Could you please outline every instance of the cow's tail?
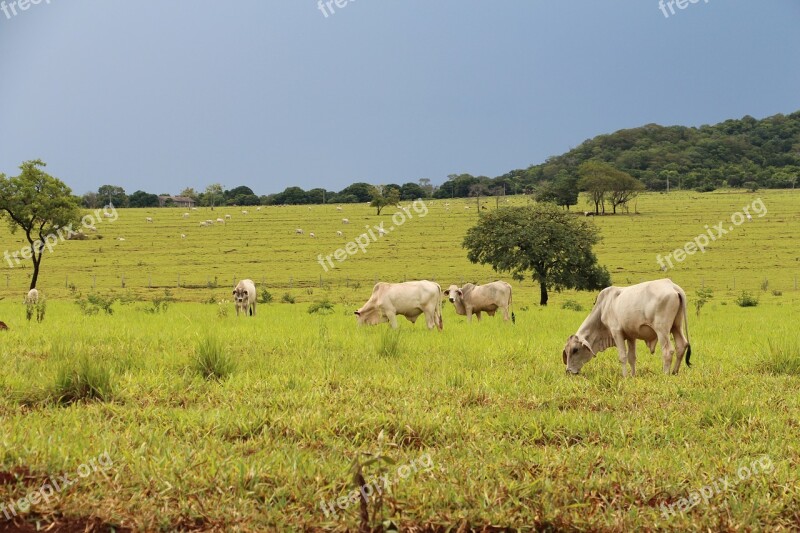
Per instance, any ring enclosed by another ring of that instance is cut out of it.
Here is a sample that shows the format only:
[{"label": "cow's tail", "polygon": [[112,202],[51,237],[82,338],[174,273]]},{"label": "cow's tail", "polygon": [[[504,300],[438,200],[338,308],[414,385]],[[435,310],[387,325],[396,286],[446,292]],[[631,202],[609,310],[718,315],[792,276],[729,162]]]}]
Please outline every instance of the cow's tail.
[{"label": "cow's tail", "polygon": [[682,306],[683,310],[683,316],[685,335],[686,335],[687,347],[685,354],[685,362],[687,367],[691,367],[690,361],[691,353],[691,344],[689,339],[688,322],[688,305],[685,293],[681,290],[678,294],[681,301]]},{"label": "cow's tail", "polygon": [[508,303],[509,309],[511,312],[511,318],[512,324],[515,324],[515,315],[513,311],[513,292],[511,289],[509,292],[509,298]]},{"label": "cow's tail", "polygon": [[439,297],[436,306],[434,319],[437,327],[439,331],[443,331],[443,310],[442,303],[444,296],[441,286],[438,283],[437,285],[439,292]]}]

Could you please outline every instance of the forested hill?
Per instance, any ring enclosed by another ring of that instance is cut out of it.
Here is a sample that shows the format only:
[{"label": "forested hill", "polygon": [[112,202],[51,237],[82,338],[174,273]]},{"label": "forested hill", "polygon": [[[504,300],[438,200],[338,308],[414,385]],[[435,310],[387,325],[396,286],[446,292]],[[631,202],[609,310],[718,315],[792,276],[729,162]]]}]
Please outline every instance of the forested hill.
[{"label": "forested hill", "polygon": [[751,186],[748,181],[765,188],[791,188],[800,175],[800,111],[787,116],[780,114],[760,120],[747,116],[739,120],[729,120],[715,125],[696,127],[648,125],[595,137],[562,155],[550,158],[545,163],[522,170],[513,171],[492,181],[512,182],[516,185],[533,186],[543,181],[553,180],[562,170],[574,175],[581,164],[589,160],[606,162],[638,178],[651,190],[665,190],[669,178],[670,186],[706,190],[725,186],[734,187]]}]

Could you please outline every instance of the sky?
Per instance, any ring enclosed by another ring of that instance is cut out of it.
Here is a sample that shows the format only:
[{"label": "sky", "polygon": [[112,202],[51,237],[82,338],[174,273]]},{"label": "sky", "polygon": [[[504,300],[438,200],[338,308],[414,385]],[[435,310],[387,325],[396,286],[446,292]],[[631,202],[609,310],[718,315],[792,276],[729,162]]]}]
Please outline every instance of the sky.
[{"label": "sky", "polygon": [[43,159],[49,173],[65,181],[78,195],[108,184],[160,194],[221,183],[226,189],[245,184],[259,194],[277,193],[290,186],[339,190],[353,182],[402,183],[427,178],[437,185],[455,173],[494,176],[542,162],[597,135],[647,124],[700,126],[749,115],[758,118],[800,110],[800,0],[673,0],[659,5],[659,0],[404,0],[330,0],[332,10],[315,0],[164,1],[78,0],[6,0],[0,3],[0,174],[16,175],[23,160]]}]

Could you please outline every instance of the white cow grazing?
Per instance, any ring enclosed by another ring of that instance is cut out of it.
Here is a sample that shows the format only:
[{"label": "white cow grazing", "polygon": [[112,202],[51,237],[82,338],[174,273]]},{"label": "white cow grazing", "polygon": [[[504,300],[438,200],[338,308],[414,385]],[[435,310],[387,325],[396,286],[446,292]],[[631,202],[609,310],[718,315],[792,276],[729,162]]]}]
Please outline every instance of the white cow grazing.
[{"label": "white cow grazing", "polygon": [[38,303],[40,295],[38,290],[34,288],[29,290],[23,302],[28,305],[34,305]]},{"label": "white cow grazing", "polygon": [[244,215],[248,215],[248,211],[247,210],[243,210],[240,212]]},{"label": "white cow grazing", "polygon": [[188,213],[183,213],[182,217],[185,218],[189,218],[190,214]]},{"label": "white cow grazing", "polygon": [[345,218],[342,219],[342,224],[348,224],[350,223],[349,219]]},{"label": "white cow grazing", "polygon": [[185,234],[181,234],[181,238],[184,239],[186,238],[186,235]]},{"label": "white cow grazing", "polygon": [[[651,352],[655,352],[656,344],[660,342],[662,349],[663,372],[677,374],[685,352],[686,366],[690,366],[691,349],[688,337],[688,316],[686,295],[682,288],[667,278],[626,287],[609,287],[600,292],[592,310],[575,335],[569,337],[562,354],[568,373],[578,374],[582,366],[598,353],[612,346],[617,346],[623,375],[627,375],[626,362],[631,368],[631,376],[635,376],[636,351],[635,344],[638,339],[644,340]],[[669,336],[672,332],[676,345],[677,357],[673,366],[674,351]]]},{"label": "white cow grazing", "polygon": [[226,214],[224,218],[227,220],[231,220],[232,218],[233,217],[229,214]]},{"label": "white cow grazing", "polygon": [[116,240],[121,241],[125,241],[125,239],[126,238],[120,237]]},{"label": "white cow grazing", "polygon": [[337,236],[341,236],[339,237],[343,236],[343,232],[342,231],[338,231],[336,232]]},{"label": "white cow grazing", "polygon": [[512,287],[504,281],[497,281],[484,285],[466,284],[461,288],[452,284],[444,293],[454,305],[457,315],[467,316],[467,322],[471,322],[473,312],[480,322],[482,312],[486,312],[490,316],[494,316],[497,309],[502,309],[504,321],[509,321],[509,308],[512,303]]},{"label": "white cow grazing", "polygon": [[202,227],[206,227],[208,225],[206,221],[202,221],[198,224]]},{"label": "white cow grazing", "polygon": [[378,232],[381,237],[386,235],[388,231],[382,228],[378,228]]},{"label": "white cow grazing", "polygon": [[314,232],[312,232],[308,235],[312,238],[315,238],[316,237]]},{"label": "white cow grazing", "polygon": [[342,211],[342,207],[336,207],[337,212],[338,211]]},{"label": "white cow grazing", "polygon": [[302,229],[298,228],[295,230],[295,234],[301,235],[305,232]]},{"label": "white cow grazing", "polygon": [[428,330],[436,327],[441,331],[443,326],[442,317],[442,291],[440,285],[431,281],[424,280],[399,283],[390,283],[380,282],[375,285],[370,299],[355,313],[359,325],[374,325],[388,321],[393,329],[397,328],[397,315],[405,316],[410,322],[414,323],[420,315],[424,314]]},{"label": "white cow grazing", "polygon": [[217,218],[216,221],[218,223],[220,223],[224,225],[225,224],[225,220],[221,218]]},{"label": "white cow grazing", "polygon": [[103,217],[106,218],[113,218],[113,215],[109,213],[103,213]]},{"label": "white cow grazing", "polygon": [[199,209],[196,207],[192,207],[191,209],[192,211],[196,211]]},{"label": "white cow grazing", "polygon": [[254,282],[249,279],[244,279],[237,284],[233,292],[236,307],[237,317],[241,309],[246,315],[254,316],[256,308],[256,290]]},{"label": "white cow grazing", "polygon": [[151,217],[146,217],[146,222],[149,223],[153,223],[153,218]]},{"label": "white cow grazing", "polygon": [[261,211],[262,209],[262,207],[258,206],[260,207],[257,207],[256,211]]}]

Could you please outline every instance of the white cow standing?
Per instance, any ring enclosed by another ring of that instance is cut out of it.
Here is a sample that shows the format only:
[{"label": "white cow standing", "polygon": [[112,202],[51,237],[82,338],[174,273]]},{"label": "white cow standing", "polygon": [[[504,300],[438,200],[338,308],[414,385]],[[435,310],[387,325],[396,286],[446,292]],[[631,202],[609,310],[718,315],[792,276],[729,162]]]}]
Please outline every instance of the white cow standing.
[{"label": "white cow standing", "polygon": [[237,317],[238,317],[241,309],[246,315],[254,316],[256,308],[256,290],[254,282],[249,279],[244,279],[237,284],[233,292],[236,307]]},{"label": "white cow standing", "polygon": [[35,305],[38,303],[40,295],[37,289],[34,288],[29,290],[23,302],[27,305]]},{"label": "white cow standing", "polygon": [[[650,351],[654,354],[657,342],[661,344],[664,374],[677,374],[684,354],[687,366],[690,366],[691,349],[688,337],[688,315],[686,294],[680,286],[665,278],[626,287],[609,287],[600,292],[592,310],[576,333],[569,337],[562,354],[563,361],[569,374],[578,374],[582,366],[597,354],[612,346],[617,346],[623,376],[627,375],[627,363],[631,368],[631,376],[635,376],[636,350],[636,340],[644,340]],[[674,338],[676,346],[674,351],[669,337],[671,332]],[[673,367],[673,357],[677,355]]]},{"label": "white cow standing", "polygon": [[467,323],[471,322],[473,313],[480,322],[482,312],[486,312],[490,316],[494,316],[498,309],[502,309],[504,321],[509,321],[509,309],[512,303],[512,290],[511,285],[503,281],[496,281],[484,285],[466,284],[461,288],[452,284],[444,293],[454,305],[457,315],[467,316]]}]

